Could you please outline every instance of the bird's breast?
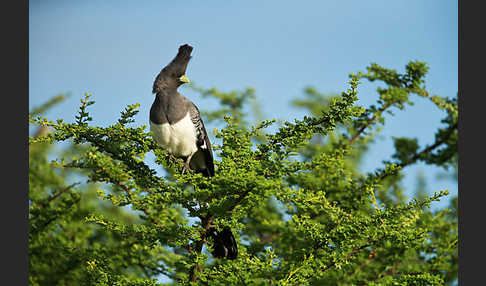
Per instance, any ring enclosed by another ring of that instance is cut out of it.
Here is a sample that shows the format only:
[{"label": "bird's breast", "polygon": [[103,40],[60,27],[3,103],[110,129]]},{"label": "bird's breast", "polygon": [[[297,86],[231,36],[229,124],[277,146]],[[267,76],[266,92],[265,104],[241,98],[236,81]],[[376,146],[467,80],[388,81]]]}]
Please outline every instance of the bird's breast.
[{"label": "bird's breast", "polygon": [[196,152],[197,151],[196,138],[196,130],[188,113],[187,115],[177,122],[173,124],[165,123],[161,124],[157,124],[151,121],[150,122],[150,129],[157,144],[175,156],[180,157],[186,157]]}]

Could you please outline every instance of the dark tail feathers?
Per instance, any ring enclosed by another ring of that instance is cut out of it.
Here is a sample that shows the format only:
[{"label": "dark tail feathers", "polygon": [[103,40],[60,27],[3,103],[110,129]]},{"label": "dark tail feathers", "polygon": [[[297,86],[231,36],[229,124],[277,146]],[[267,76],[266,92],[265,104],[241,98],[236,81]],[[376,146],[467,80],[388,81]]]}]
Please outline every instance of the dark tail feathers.
[{"label": "dark tail feathers", "polygon": [[215,228],[211,227],[213,228],[208,229],[208,235],[212,238],[213,242],[213,246],[214,250],[213,249],[212,255],[217,258],[226,258],[231,260],[236,259],[238,251],[236,242],[234,237],[229,227],[225,227],[223,230],[218,232]]}]

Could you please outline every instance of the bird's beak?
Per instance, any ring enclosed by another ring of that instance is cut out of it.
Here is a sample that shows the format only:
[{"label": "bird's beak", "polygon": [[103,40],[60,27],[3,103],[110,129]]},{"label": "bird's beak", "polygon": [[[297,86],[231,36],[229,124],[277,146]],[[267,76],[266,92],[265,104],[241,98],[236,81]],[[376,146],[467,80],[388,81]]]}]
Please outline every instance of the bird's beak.
[{"label": "bird's beak", "polygon": [[185,83],[189,83],[190,82],[188,78],[184,75],[183,75],[178,79],[182,82]]}]

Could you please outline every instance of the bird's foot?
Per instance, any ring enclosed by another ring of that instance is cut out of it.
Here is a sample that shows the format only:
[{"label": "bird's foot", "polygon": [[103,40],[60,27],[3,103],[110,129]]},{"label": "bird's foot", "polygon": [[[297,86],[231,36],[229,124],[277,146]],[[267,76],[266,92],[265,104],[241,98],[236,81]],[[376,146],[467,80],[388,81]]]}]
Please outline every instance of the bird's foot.
[{"label": "bird's foot", "polygon": [[182,170],[181,175],[185,174],[186,172],[186,171],[192,174],[193,174],[193,172],[189,165],[190,164],[185,163]]}]

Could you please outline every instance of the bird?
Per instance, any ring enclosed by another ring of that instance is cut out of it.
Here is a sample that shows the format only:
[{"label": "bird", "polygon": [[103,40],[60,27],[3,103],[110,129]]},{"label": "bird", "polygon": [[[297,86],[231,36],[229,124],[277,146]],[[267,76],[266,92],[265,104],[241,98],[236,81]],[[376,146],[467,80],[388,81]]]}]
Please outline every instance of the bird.
[{"label": "bird", "polygon": [[[150,110],[150,130],[156,144],[174,156],[184,160],[183,168],[181,173],[190,172],[200,173],[206,177],[214,177],[214,161],[211,144],[202,118],[196,105],[178,92],[178,88],[185,83],[189,83],[189,79],[185,75],[193,47],[187,44],[179,46],[178,52],[174,59],[162,69],[155,79],[153,84],[152,93],[156,95]],[[225,226],[220,232],[211,226],[206,233],[213,239],[213,256],[218,258],[237,259],[237,245],[230,228]]]},{"label": "bird", "polygon": [[191,56],[192,47],[187,44],[180,46],[177,56],[166,66],[165,66],[157,76],[154,82],[152,91],[156,96],[150,110],[150,129],[157,144],[173,155],[184,159],[185,161],[182,173],[193,170],[207,176],[214,176],[214,167],[211,146],[204,124],[199,111],[196,105],[177,91],[178,87],[190,81],[184,74]]},{"label": "bird", "polygon": [[232,260],[237,258],[237,245],[234,237],[232,233],[230,228],[224,227],[221,231],[217,231],[214,227],[208,228],[208,236],[212,238],[214,243],[214,247],[213,253],[212,251],[213,256],[221,258],[225,257]]}]

